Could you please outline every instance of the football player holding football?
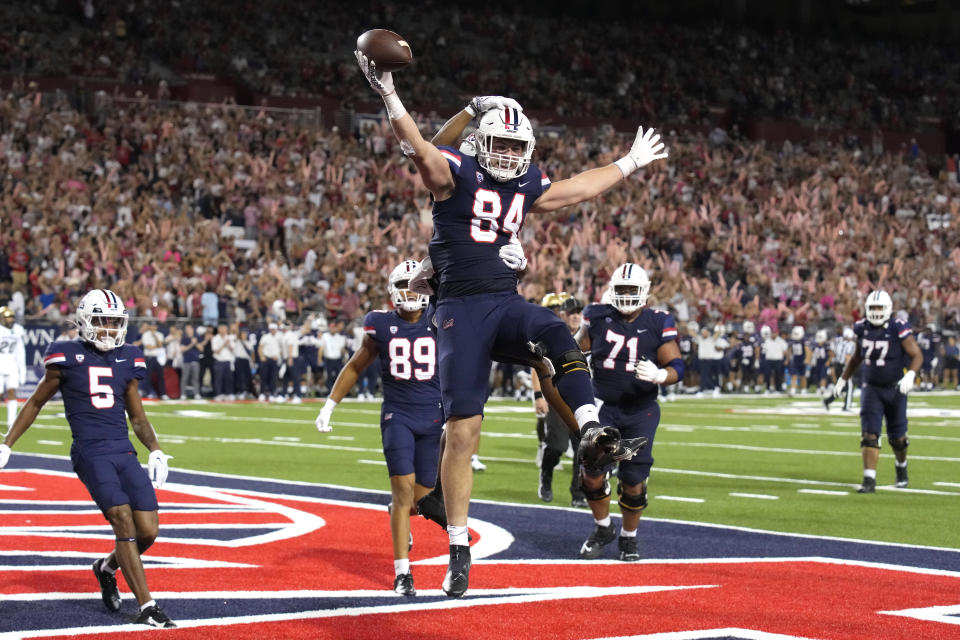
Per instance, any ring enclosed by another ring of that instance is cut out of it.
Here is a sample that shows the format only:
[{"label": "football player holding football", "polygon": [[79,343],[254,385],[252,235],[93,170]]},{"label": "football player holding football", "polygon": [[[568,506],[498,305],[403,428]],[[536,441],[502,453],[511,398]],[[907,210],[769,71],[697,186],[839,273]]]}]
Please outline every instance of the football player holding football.
[{"label": "football player holding football", "polygon": [[[622,514],[622,522],[618,543],[620,561],[640,560],[636,535],[640,519],[647,504],[647,482],[653,462],[652,447],[660,416],[657,400],[659,385],[673,385],[683,378],[684,367],[677,341],[678,332],[673,318],[669,313],[649,308],[646,304],[651,283],[644,269],[634,263],[625,263],[616,269],[609,282],[610,304],[591,304],[584,309],[582,324],[576,335],[580,348],[591,354],[594,394],[600,402],[600,422],[618,428],[622,437],[644,439],[647,445],[634,457],[620,461],[617,472],[619,504]],[[611,491],[606,475],[617,467],[617,461],[607,456],[592,461],[581,455],[582,485],[595,521],[594,531],[582,545],[579,554],[582,559],[594,559],[600,556],[603,548],[618,536],[609,514]]]},{"label": "football player holding football", "polygon": [[[147,586],[141,555],[152,545],[158,534],[158,504],[154,487],[162,487],[168,475],[168,456],[161,451],[155,432],[145,413],[138,387],[147,370],[144,354],[138,347],[124,344],[128,320],[123,301],[111,290],[99,289],[88,292],[80,301],[76,311],[80,340],[52,342],[47,348],[44,357],[45,373],[0,446],[0,469],[8,463],[12,446],[32,424],[46,402],[58,391],[62,394],[65,412],[72,434],[71,460],[75,471],[113,529],[116,539],[115,549],[105,558],[95,560],[92,569],[99,583],[104,604],[112,612],[119,611],[122,605],[115,574],[119,567],[135,596],[140,609],[135,622],[155,627],[171,628],[176,626],[153,599]],[[129,439],[126,414],[137,437],[149,451],[148,471],[144,473]]]},{"label": "football player holding football", "polygon": [[863,478],[858,493],[874,493],[876,489],[876,473],[883,422],[886,421],[887,438],[895,456],[896,488],[908,487],[907,458],[907,395],[913,390],[916,377],[922,365],[923,355],[912,334],[909,322],[892,319],[892,299],[885,290],[874,290],[867,296],[865,304],[865,319],[858,320],[852,329],[856,337],[856,348],[832,390],[836,397],[845,392],[849,381],[859,366],[863,364],[863,382],[860,411]]},{"label": "football player holding football", "polygon": [[[390,123],[404,153],[413,160],[425,185],[434,197],[433,215],[434,233],[429,248],[432,267],[439,276],[437,293],[438,360],[447,432],[442,471],[450,545],[450,559],[442,590],[450,597],[461,597],[468,588],[470,561],[467,522],[473,477],[470,460],[479,438],[493,352],[498,347],[507,352],[522,350],[529,342],[542,344],[556,371],[555,385],[575,414],[587,444],[596,444],[601,430],[585,359],[563,322],[547,308],[528,302],[517,293],[517,273],[498,260],[500,249],[517,237],[528,212],[549,212],[593,198],[628,177],[634,171],[668,155],[658,135],[641,127],[628,153],[614,163],[553,184],[531,161],[536,141],[528,118],[518,108],[502,107],[483,111],[472,104],[467,107],[480,116],[476,134],[476,158],[463,154],[453,148],[437,147],[425,140],[397,94],[391,72],[378,72],[373,62],[357,50],[357,61],[371,87],[383,98]],[[619,454],[622,443],[608,432],[603,444]]]}]

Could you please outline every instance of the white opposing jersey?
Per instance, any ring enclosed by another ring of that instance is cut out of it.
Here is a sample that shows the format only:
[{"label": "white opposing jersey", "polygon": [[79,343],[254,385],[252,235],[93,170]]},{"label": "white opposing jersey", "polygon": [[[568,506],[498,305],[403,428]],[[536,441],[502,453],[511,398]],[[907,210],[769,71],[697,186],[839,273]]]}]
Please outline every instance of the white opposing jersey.
[{"label": "white opposing jersey", "polygon": [[0,324],[0,374],[5,375],[15,374],[21,382],[25,381],[26,365],[23,328],[15,324],[11,329]]}]

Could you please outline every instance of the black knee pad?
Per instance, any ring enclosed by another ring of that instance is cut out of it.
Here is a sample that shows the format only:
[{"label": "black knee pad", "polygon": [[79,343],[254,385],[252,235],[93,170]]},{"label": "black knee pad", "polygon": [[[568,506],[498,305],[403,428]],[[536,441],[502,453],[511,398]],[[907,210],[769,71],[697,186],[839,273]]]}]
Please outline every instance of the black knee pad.
[{"label": "black knee pad", "polygon": [[646,490],[644,488],[644,491],[637,495],[632,495],[621,493],[618,502],[619,506],[624,510],[634,512],[641,512],[648,506]]},{"label": "black knee pad", "polygon": [[861,448],[873,448],[878,449],[880,448],[879,439],[876,435],[869,434],[862,438],[860,444]]},{"label": "black knee pad", "polygon": [[560,376],[577,371],[581,371],[589,374],[589,367],[583,352],[578,349],[572,349],[559,354],[558,356],[550,355],[550,359],[553,364],[556,371],[556,375]]},{"label": "black knee pad", "polygon": [[591,501],[601,500],[609,497],[611,494],[609,481],[605,479],[603,484],[600,488],[592,489],[583,484],[582,490],[587,499]]},{"label": "black knee pad", "polygon": [[905,436],[901,438],[893,438],[889,439],[889,443],[892,449],[899,452],[906,451],[909,445],[909,438]]}]

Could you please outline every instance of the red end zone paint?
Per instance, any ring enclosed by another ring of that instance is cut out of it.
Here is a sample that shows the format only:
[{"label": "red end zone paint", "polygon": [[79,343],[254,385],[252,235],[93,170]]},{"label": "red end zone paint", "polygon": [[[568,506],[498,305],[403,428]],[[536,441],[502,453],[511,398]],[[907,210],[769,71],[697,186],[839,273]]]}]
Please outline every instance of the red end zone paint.
[{"label": "red end zone paint", "polygon": [[[209,490],[198,488],[190,494],[162,490],[161,503],[260,508],[255,514],[226,512],[194,515],[161,511],[161,537],[166,525],[178,523],[222,532],[221,524],[237,525],[233,541],[206,544],[160,540],[145,557],[180,558],[186,568],[147,567],[151,591],[177,593],[182,610],[166,607],[175,621],[202,626],[174,630],[138,632],[136,637],[237,639],[290,638],[382,638],[387,639],[468,637],[472,640],[500,638],[583,639],[728,628],[739,628],[797,637],[835,640],[960,638],[960,626],[878,613],[884,610],[960,605],[960,575],[809,560],[725,562],[695,561],[648,564],[565,562],[542,564],[478,560],[471,574],[471,590],[463,600],[387,597],[380,600],[340,598],[336,607],[295,612],[280,620],[269,613],[244,625],[234,618],[249,614],[244,600],[225,597],[218,614],[223,617],[192,621],[183,599],[203,591],[371,590],[388,592],[393,581],[388,518],[384,510],[280,496],[251,496],[225,490],[204,496]],[[10,566],[0,572],[0,592],[5,593],[97,593],[87,564],[73,571],[24,571]],[[22,486],[32,491],[0,490],[2,500],[89,500],[79,482],[66,476],[4,472],[0,485]],[[0,550],[107,553],[113,541],[62,536],[42,537],[28,533],[0,536]],[[434,524],[415,518],[412,561],[446,554],[447,539]],[[269,521],[279,529],[313,522],[312,517],[323,518],[323,524],[293,536],[259,544],[246,544],[244,526]],[[444,565],[413,565],[414,578],[420,592],[439,589]],[[0,533],[31,524],[32,514],[4,514]],[[254,565],[213,569],[189,567],[190,559]],[[65,514],[64,527],[88,523],[90,516]],[[63,627],[71,627],[70,604],[64,606]],[[632,589],[636,591],[619,595],[601,589]],[[85,637],[115,637],[125,634],[99,633]],[[121,578],[121,588],[129,604],[129,591]],[[662,587],[660,591],[640,592],[643,587]]]}]

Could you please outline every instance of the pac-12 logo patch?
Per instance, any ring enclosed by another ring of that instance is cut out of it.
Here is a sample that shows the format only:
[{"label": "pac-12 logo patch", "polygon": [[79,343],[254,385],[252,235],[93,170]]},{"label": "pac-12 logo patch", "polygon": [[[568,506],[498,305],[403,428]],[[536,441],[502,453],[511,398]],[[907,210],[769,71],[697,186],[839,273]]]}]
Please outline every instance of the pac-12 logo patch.
[{"label": "pac-12 logo patch", "polygon": [[482,183],[484,180],[484,178],[481,172],[477,171],[476,174],[476,179],[478,183]]},{"label": "pac-12 logo patch", "polygon": [[81,364],[84,360],[84,354],[75,354],[76,361]]}]

